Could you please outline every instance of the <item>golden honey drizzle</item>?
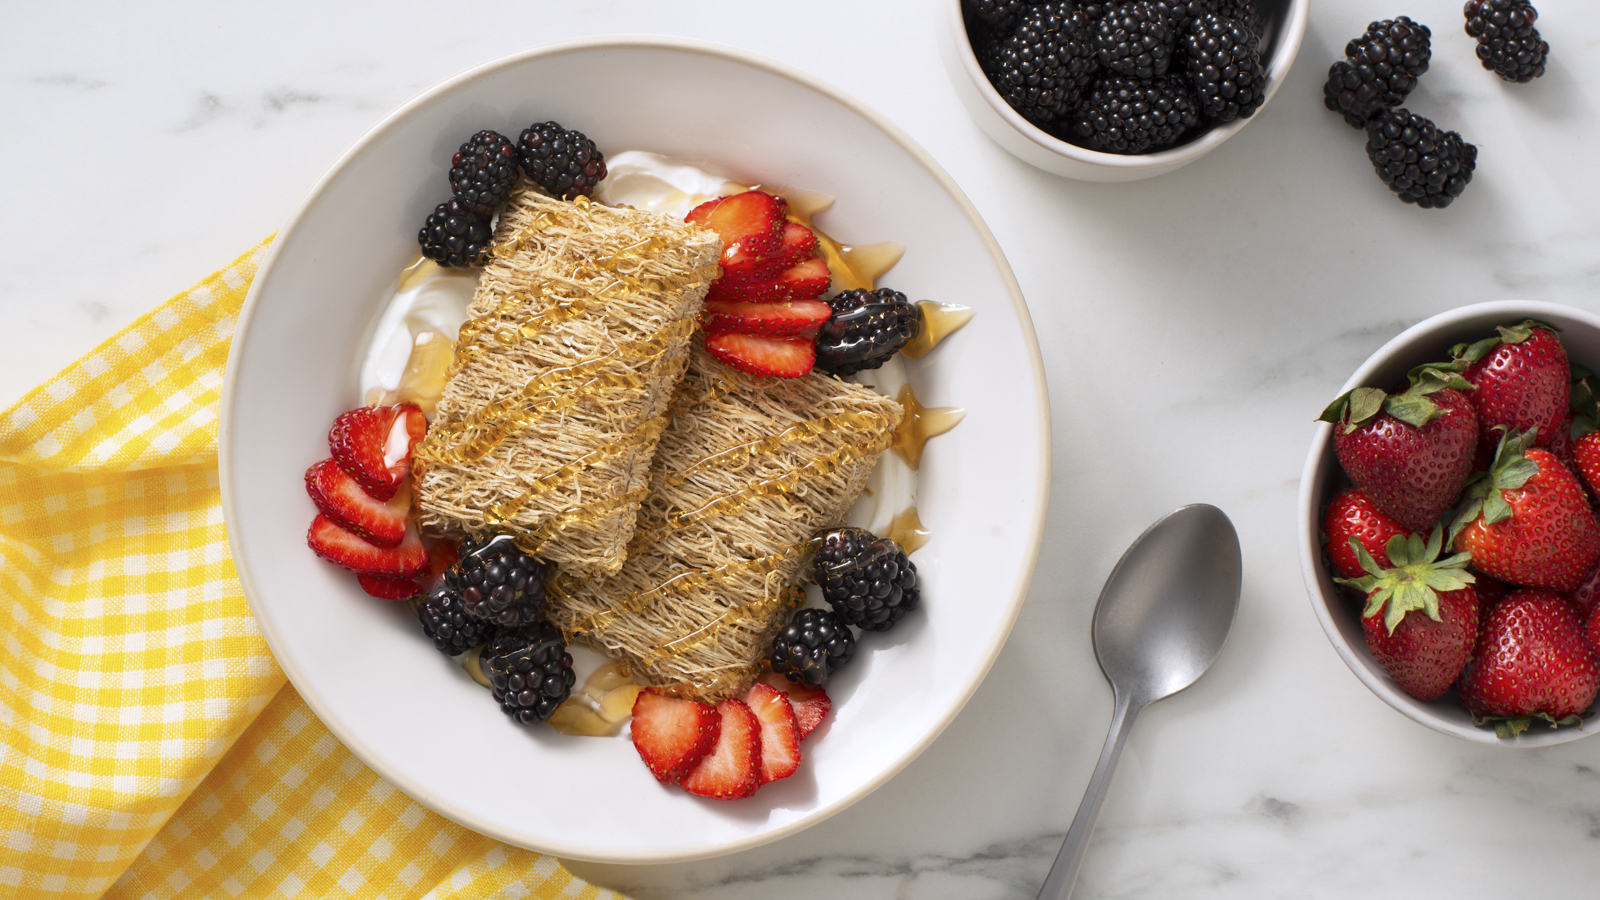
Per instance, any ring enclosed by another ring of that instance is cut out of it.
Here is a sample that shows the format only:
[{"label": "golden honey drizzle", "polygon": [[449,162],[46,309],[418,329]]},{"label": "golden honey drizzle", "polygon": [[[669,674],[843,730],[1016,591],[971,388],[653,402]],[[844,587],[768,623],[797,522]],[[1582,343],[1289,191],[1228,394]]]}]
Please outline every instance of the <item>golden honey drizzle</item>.
[{"label": "golden honey drizzle", "polygon": [[937,408],[924,408],[917,399],[910,383],[903,385],[896,399],[904,409],[904,416],[894,432],[892,447],[894,451],[914,471],[919,469],[921,457],[927,440],[949,431],[962,421],[966,411],[960,407]]},{"label": "golden honey drizzle", "polygon": [[900,545],[908,555],[926,545],[932,533],[922,525],[917,509],[913,504],[894,516],[885,536]]},{"label": "golden honey drizzle", "polygon": [[832,287],[837,290],[874,289],[876,281],[896,265],[904,255],[905,244],[891,241],[864,245],[849,245],[840,243],[813,224],[813,217],[832,207],[835,200],[832,196],[804,189],[778,186],[756,186],[752,188],[736,185],[740,190],[759,189],[784,198],[789,204],[787,219],[811,229],[818,240],[819,248],[832,276]]},{"label": "golden honey drizzle", "polygon": [[808,420],[792,425],[780,432],[726,448],[692,463],[683,469],[662,476],[659,483],[664,488],[676,487],[689,479],[693,473],[709,465],[717,464],[725,468],[743,467],[758,453],[773,453],[788,445],[805,441],[856,425],[863,424],[861,414],[847,412]]},{"label": "golden honey drizzle", "polygon": [[804,587],[794,585],[758,600],[731,608],[718,615],[695,630],[652,648],[640,657],[643,665],[650,665],[662,658],[675,658],[717,635],[725,627],[747,620],[766,618],[781,608],[798,608],[806,602]]},{"label": "golden honey drizzle", "polygon": [[524,492],[512,499],[492,506],[485,514],[487,524],[496,525],[511,519],[533,498],[556,487],[559,483],[585,469],[626,453],[658,438],[670,420],[670,415],[664,414],[652,418],[623,436],[552,470],[523,479],[525,487]]},{"label": "golden honey drizzle", "polygon": [[944,339],[967,324],[976,314],[970,307],[955,304],[940,304],[924,300],[917,303],[922,313],[919,333],[900,349],[900,353],[909,358],[920,358],[928,353]]}]

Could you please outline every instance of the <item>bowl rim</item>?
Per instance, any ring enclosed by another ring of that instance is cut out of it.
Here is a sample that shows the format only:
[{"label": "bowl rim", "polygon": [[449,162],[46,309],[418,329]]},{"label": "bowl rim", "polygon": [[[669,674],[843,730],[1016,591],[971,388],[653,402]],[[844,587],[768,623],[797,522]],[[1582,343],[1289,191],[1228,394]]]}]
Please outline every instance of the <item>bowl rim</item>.
[{"label": "bowl rim", "polygon": [[1113,154],[1078,146],[1050,135],[1019,114],[1000,96],[981,69],[966,31],[961,0],[945,0],[948,24],[952,32],[954,48],[961,67],[987,105],[1017,134],[1048,153],[1089,165],[1116,170],[1134,170],[1152,168],[1177,168],[1207,154],[1240,130],[1265,108],[1282,85],[1301,47],[1307,24],[1310,0],[1288,0],[1288,13],[1267,67],[1268,80],[1266,98],[1251,117],[1238,118],[1215,127],[1197,139],[1173,148],[1145,154]]},{"label": "bowl rim", "polygon": [[[1012,595],[1006,599],[1005,624],[974,656],[982,661],[949,709],[900,758],[841,798],[783,826],[694,851],[661,854],[605,855],[586,845],[549,844],[530,848],[555,855],[608,863],[638,864],[691,861],[725,855],[777,841],[813,826],[849,808],[891,779],[925,751],[965,707],[989,672],[1008,639],[1028,593],[1040,551],[1050,498],[1052,433],[1048,387],[1037,337],[1022,291],[1000,245],[969,198],[936,160],[892,121],[845,92],[798,68],[736,47],[701,40],[664,35],[621,33],[589,36],[541,44],[478,64],[427,88],[382,117],[331,164],[277,234],[260,263],[237,320],[221,392],[218,439],[219,485],[231,553],[246,600],[259,594],[250,561],[227,525],[237,510],[236,483],[229,447],[234,429],[244,417],[235,403],[239,364],[250,352],[244,340],[264,293],[274,278],[279,248],[343,171],[362,157],[389,130],[415,110],[466,83],[536,58],[609,50],[654,49],[710,56],[764,71],[822,95],[865,120],[906,153],[931,176],[958,207],[984,245],[1004,285],[1024,340],[1036,394],[1038,506],[1027,527],[1021,565]],[[253,602],[250,610],[280,668],[321,722],[365,765],[421,804],[463,826],[515,846],[531,846],[519,835],[511,834],[412,782],[332,715],[328,701],[314,684],[307,683],[295,662],[275,652],[284,640],[273,617],[259,615]]]},{"label": "bowl rim", "polygon": [[[1346,598],[1325,589],[1332,576],[1323,566],[1320,536],[1322,510],[1328,477],[1338,468],[1331,447],[1334,425],[1318,421],[1301,477],[1297,502],[1298,536],[1302,573],[1312,609],[1329,642],[1348,668],[1366,687],[1396,711],[1434,731],[1482,744],[1524,748],[1564,743],[1587,737],[1600,729],[1564,728],[1530,730],[1510,739],[1496,737],[1494,730],[1446,720],[1431,710],[1431,705],[1405,694],[1377,664],[1365,646],[1354,646],[1345,639],[1335,619],[1335,607],[1347,605]],[[1377,371],[1392,364],[1395,358],[1428,342],[1439,342],[1443,334],[1477,320],[1558,319],[1580,323],[1600,333],[1600,316],[1579,308],[1550,302],[1509,299],[1470,304],[1437,314],[1409,327],[1385,343],[1355,370],[1334,397],[1367,383]]]}]

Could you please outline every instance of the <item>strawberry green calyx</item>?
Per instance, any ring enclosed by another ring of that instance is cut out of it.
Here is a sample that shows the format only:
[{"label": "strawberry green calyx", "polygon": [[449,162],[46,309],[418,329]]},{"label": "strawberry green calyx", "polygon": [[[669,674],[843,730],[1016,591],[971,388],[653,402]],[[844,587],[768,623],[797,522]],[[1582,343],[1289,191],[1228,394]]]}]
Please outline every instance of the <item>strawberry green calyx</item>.
[{"label": "strawberry green calyx", "polygon": [[1539,464],[1525,457],[1526,450],[1533,445],[1537,434],[1537,428],[1524,432],[1511,431],[1502,437],[1488,471],[1474,474],[1468,482],[1463,494],[1464,499],[1452,521],[1449,534],[1452,541],[1481,514],[1486,525],[1494,524],[1512,517],[1512,508],[1502,492],[1521,488],[1539,472]]},{"label": "strawberry green calyx", "polygon": [[1442,527],[1436,526],[1426,541],[1419,535],[1396,535],[1389,540],[1385,550],[1393,567],[1386,569],[1380,567],[1354,537],[1350,539],[1351,546],[1366,575],[1352,579],[1336,578],[1335,582],[1353,587],[1367,594],[1367,604],[1362,614],[1363,618],[1371,617],[1387,606],[1383,622],[1390,635],[1409,611],[1420,609],[1433,620],[1440,621],[1438,593],[1465,589],[1476,579],[1466,568],[1471,559],[1471,553],[1462,552],[1442,560],[1437,559],[1444,543]]},{"label": "strawberry green calyx", "polygon": [[1356,430],[1381,414],[1385,413],[1419,429],[1445,413],[1428,396],[1444,388],[1471,390],[1475,387],[1460,374],[1466,367],[1466,363],[1451,362],[1447,363],[1428,363],[1412,369],[1408,374],[1409,387],[1404,392],[1391,395],[1377,388],[1359,387],[1339,396],[1323,410],[1318,420],[1342,425],[1346,433]]},{"label": "strawberry green calyx", "polygon": [[1454,361],[1466,365],[1476,362],[1504,344],[1519,344],[1531,337],[1535,329],[1541,329],[1557,335],[1560,331],[1557,326],[1531,319],[1527,319],[1515,325],[1497,327],[1497,336],[1470,343],[1460,343],[1451,348],[1450,353]]},{"label": "strawberry green calyx", "polygon": [[1518,716],[1482,716],[1472,715],[1473,724],[1480,727],[1488,725],[1493,725],[1497,737],[1504,739],[1513,738],[1525,731],[1538,719],[1553,728],[1572,726],[1582,728],[1583,717],[1576,715],[1569,715],[1558,720],[1546,713],[1535,713],[1530,715]]}]

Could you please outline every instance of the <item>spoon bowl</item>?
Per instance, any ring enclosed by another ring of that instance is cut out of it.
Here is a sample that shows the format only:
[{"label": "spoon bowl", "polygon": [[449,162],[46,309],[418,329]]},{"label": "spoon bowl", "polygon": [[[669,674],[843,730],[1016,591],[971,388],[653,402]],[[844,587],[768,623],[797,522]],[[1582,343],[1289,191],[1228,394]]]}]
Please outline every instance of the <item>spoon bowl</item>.
[{"label": "spoon bowl", "polygon": [[1214,506],[1198,504],[1179,508],[1152,525],[1125,552],[1106,581],[1096,605],[1092,634],[1097,658],[1114,692],[1114,713],[1107,740],[1063,846],[1038,895],[1039,900],[1065,900],[1071,893],[1115,766],[1135,717],[1146,705],[1189,687],[1211,666],[1222,649],[1235,617],[1242,584],[1242,559],[1236,531],[1227,516]]}]

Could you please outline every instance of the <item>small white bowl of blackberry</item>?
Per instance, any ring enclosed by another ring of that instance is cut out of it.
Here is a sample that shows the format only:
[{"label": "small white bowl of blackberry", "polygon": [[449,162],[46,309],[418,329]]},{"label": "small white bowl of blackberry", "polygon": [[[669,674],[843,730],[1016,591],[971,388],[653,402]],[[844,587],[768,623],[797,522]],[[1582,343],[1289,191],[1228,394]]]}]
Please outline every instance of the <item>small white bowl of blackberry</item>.
[{"label": "small white bowl of blackberry", "polygon": [[1245,126],[1282,83],[1298,51],[1305,29],[1309,0],[945,0],[949,21],[944,55],[950,76],[967,110],[990,137],[1018,158],[1051,173],[1087,181],[1110,182],[1137,180],[1169,172],[1202,157]]}]

